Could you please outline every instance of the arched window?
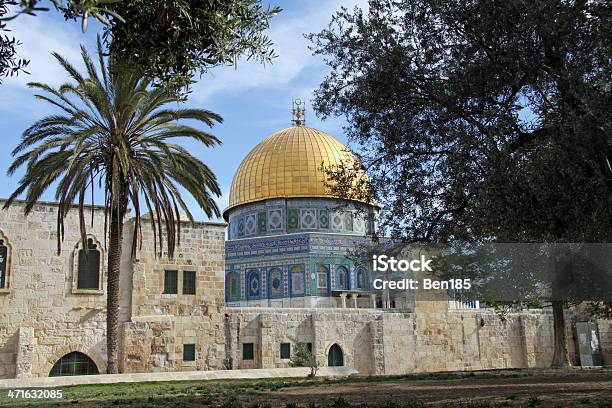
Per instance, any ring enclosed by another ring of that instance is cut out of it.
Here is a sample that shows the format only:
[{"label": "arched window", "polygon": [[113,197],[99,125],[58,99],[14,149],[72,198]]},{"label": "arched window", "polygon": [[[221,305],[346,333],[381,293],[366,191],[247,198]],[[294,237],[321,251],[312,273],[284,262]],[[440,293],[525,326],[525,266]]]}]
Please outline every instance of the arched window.
[{"label": "arched window", "polygon": [[0,239],[0,289],[8,289],[8,278],[9,268],[8,264],[9,256],[9,248],[5,242],[5,239]]},{"label": "arched window", "polygon": [[336,289],[347,290],[349,289],[349,274],[347,268],[343,266],[338,266],[337,268],[336,266],[335,287]]},{"label": "arched window", "polygon": [[240,278],[238,272],[229,272],[226,277],[226,290],[227,300],[231,301],[232,300],[239,300],[240,296]]},{"label": "arched window", "polygon": [[344,364],[343,352],[341,348],[338,344],[333,344],[329,350],[328,355],[328,366],[343,366]]},{"label": "arched window", "polygon": [[278,298],[283,296],[283,278],[282,271],[278,268],[272,268],[268,273],[268,298]]},{"label": "arched window", "polygon": [[100,289],[100,252],[97,247],[92,238],[87,239],[87,253],[82,249],[79,250],[78,255],[78,266],[77,285],[77,289],[93,289],[97,290]]},{"label": "arched window", "polygon": [[90,375],[95,375],[99,374],[97,366],[89,357],[82,353],[78,352],[73,352],[66,355],[56,362],[49,375],[50,377],[61,376]]},{"label": "arched window", "polygon": [[366,284],[366,272],[363,268],[359,268],[357,271],[356,276],[356,283],[357,289],[365,290],[367,289]]},{"label": "arched window", "polygon": [[261,291],[261,285],[259,272],[254,269],[248,271],[247,276],[247,299],[259,299]]},{"label": "arched window", "polygon": [[304,295],[305,289],[305,280],[304,265],[298,265],[291,267],[290,271],[291,279],[291,291],[292,295],[297,296]]},{"label": "arched window", "polygon": [[317,270],[317,279],[318,285],[316,286],[320,289],[324,289],[324,290],[328,289],[328,277],[329,271],[328,267],[322,264],[319,264]]}]

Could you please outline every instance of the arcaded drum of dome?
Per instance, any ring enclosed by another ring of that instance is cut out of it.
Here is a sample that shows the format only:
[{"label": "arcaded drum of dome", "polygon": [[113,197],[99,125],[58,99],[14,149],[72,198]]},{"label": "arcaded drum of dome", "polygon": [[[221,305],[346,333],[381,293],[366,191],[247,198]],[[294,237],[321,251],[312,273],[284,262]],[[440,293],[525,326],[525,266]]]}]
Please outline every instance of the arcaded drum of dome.
[{"label": "arcaded drum of dome", "polygon": [[324,169],[333,168],[341,164],[351,168],[358,159],[339,141],[332,136],[319,130],[302,126],[296,126],[275,132],[257,145],[245,158],[240,165],[232,181],[228,207],[225,212],[236,206],[272,198],[305,197],[334,197],[325,184],[326,174]]}]

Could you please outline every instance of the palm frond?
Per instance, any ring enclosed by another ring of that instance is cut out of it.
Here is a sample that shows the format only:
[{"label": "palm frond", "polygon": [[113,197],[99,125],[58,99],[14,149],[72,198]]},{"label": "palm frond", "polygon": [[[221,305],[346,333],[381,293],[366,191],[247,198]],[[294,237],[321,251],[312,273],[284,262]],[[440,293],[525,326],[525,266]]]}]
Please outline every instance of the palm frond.
[{"label": "palm frond", "polygon": [[64,235],[64,219],[75,205],[79,211],[79,222],[84,249],[87,225],[84,214],[85,198],[88,191],[93,195],[96,186],[104,191],[105,236],[107,232],[108,217],[122,216],[130,204],[134,211],[134,239],[132,256],[141,245],[142,204],[150,215],[149,221],[153,231],[155,252],[161,256],[165,252],[171,257],[180,239],[181,212],[185,213],[189,221],[193,221],[193,216],[180,191],[188,191],[209,217],[221,215],[213,198],[220,196],[221,192],[214,173],[201,161],[180,145],[170,141],[184,138],[193,139],[207,148],[222,143],[219,139],[198,126],[181,123],[186,120],[195,121],[207,129],[223,121],[220,116],[210,110],[169,106],[180,103],[178,85],[169,84],[153,87],[150,79],[135,71],[105,59],[101,42],[98,37],[97,59],[93,59],[85,48],[81,46],[81,57],[86,70],[82,72],[56,52],[54,57],[67,73],[69,81],[56,88],[46,84],[33,82],[28,85],[37,91],[35,96],[57,108],[61,112],[40,119],[24,131],[21,141],[13,151],[14,160],[8,170],[9,176],[25,166],[27,171],[5,204],[7,208],[20,196],[25,195],[26,204],[25,211],[29,212],[45,191],[55,185],[55,197],[58,202],[57,226],[58,230],[58,251]]}]

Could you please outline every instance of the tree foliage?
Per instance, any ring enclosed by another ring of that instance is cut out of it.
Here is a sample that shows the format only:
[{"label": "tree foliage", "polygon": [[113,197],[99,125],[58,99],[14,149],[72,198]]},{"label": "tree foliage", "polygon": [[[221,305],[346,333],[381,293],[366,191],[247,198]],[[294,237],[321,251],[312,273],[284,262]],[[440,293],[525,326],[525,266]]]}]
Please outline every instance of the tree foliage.
[{"label": "tree foliage", "polygon": [[[242,56],[264,63],[271,62],[275,56],[271,41],[265,34],[271,18],[281,10],[277,7],[265,8],[259,0],[211,0],[204,2],[196,0],[153,0],[48,0],[68,20],[80,20],[83,31],[87,30],[89,20],[93,18],[101,22],[103,26],[106,50],[125,65],[130,64],[133,69],[139,69],[149,76],[155,77],[158,82],[181,79],[184,85],[190,84],[193,74],[201,74],[218,65],[233,64]],[[4,17],[0,30],[5,30],[6,21],[24,14],[31,15],[50,10],[42,0],[0,0],[0,17]],[[1,42],[0,67],[7,66],[13,69],[5,72],[0,71],[0,76],[20,71],[27,61],[15,60],[17,40],[11,38],[12,43],[5,39]],[[3,16],[3,4],[16,6],[15,14]]]},{"label": "tree foliage", "polygon": [[259,0],[212,0],[204,2],[196,0],[154,0],[135,0],[118,2],[112,5],[112,10],[126,20],[126,24],[112,24],[105,27],[105,36],[110,52],[118,58],[141,67],[150,74],[162,80],[180,76],[188,78],[195,73],[203,73],[212,67],[225,64],[234,64],[239,56],[245,55],[261,62],[270,62],[274,56],[271,40],[263,33],[269,27],[269,19],[281,10],[277,8],[264,8]]},{"label": "tree foliage", "polygon": [[16,5],[15,1],[0,0],[0,85],[2,82],[2,78],[17,75],[21,72],[27,72],[25,70],[30,61],[17,57],[17,49],[21,44],[16,38],[8,34],[10,31],[4,18],[9,14],[9,6]]},{"label": "tree foliage", "polygon": [[[0,0],[0,85],[3,77],[14,76],[22,72],[27,74],[26,68],[30,61],[24,58],[17,57],[17,49],[22,43],[16,38],[5,33],[11,31],[7,23],[21,15],[35,16],[40,12],[50,11],[48,6],[40,0]],[[109,18],[113,18],[118,22],[125,22],[122,18],[104,6],[120,0],[69,0],[65,2],[61,0],[48,0],[56,9],[63,13],[66,19],[81,19],[82,30],[86,31],[90,17],[94,18],[105,24],[110,24]]]},{"label": "tree foliage", "polygon": [[362,159],[372,179],[375,200],[383,204],[382,223],[396,236],[412,241],[444,241],[455,238],[512,241],[610,241],[612,237],[612,130],[611,103],[612,5],[605,1],[567,1],[545,0],[444,1],[432,0],[386,1],[371,0],[368,13],[343,9],[335,15],[329,28],[311,36],[316,54],[323,55],[332,70],[316,93],[315,108],[322,116],[343,115],[349,119],[348,136],[361,147]]},{"label": "tree foliage", "polygon": [[316,357],[313,353],[309,348],[307,343],[300,342],[294,341],[294,351],[291,357],[290,366],[293,367],[307,367],[310,369],[310,373],[308,375],[309,378],[314,378],[319,370],[319,364],[316,359]]},{"label": "tree foliage", "polygon": [[[110,4],[118,2],[123,0],[48,0],[48,3],[52,4],[55,9],[60,11],[64,14],[66,18],[80,18],[85,22],[89,16],[96,18],[103,23],[109,23],[105,16],[109,16],[118,17],[107,6]],[[13,15],[5,18],[9,20],[17,17],[22,14],[33,15],[40,12],[45,12],[50,10],[45,1],[39,0],[10,0],[5,3],[18,7]]]},{"label": "tree foliage", "polygon": [[[464,241],[533,242],[612,242],[612,23],[612,3],[604,0],[471,0],[369,0],[369,11],[341,9],[326,30],[310,36],[315,54],[323,55],[331,70],[316,92],[315,108],[321,116],[342,115],[349,119],[348,136],[361,147],[361,158],[371,177],[373,199],[383,205],[381,224],[393,237],[411,241],[441,242]],[[567,364],[562,301],[553,301],[555,344],[554,366]],[[332,171],[331,175],[340,183],[350,180],[350,173],[339,176]],[[339,185],[337,192],[352,191]]]}]

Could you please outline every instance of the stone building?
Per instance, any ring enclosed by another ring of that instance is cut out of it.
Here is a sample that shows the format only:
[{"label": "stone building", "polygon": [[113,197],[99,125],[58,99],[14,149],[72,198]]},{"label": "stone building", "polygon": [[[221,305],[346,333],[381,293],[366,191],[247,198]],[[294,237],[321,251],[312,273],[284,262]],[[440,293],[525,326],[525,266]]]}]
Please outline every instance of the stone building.
[{"label": "stone building", "polygon": [[[102,207],[87,208],[93,212],[94,222],[89,232],[89,256],[85,258],[82,253],[77,210],[70,211],[65,223],[65,235],[61,253],[57,254],[56,203],[38,203],[27,218],[23,215],[24,203],[17,203],[8,209],[0,211],[0,247],[6,247],[7,256],[2,271],[3,285],[0,291],[0,378],[57,374],[105,372],[106,366],[106,289],[105,284],[106,262],[106,246],[104,240],[104,211]],[[225,368],[223,292],[224,223],[185,223],[181,231],[181,245],[173,259],[155,257],[151,228],[142,227],[143,246],[136,259],[129,258],[134,220],[128,217],[125,221],[124,255],[121,268],[120,318],[122,327],[121,350],[121,369],[126,372],[176,370],[218,369]]]},{"label": "stone building", "polygon": [[[450,309],[447,302],[415,298],[410,308],[381,309],[374,300],[369,285],[372,276],[366,265],[354,264],[345,252],[366,241],[373,230],[376,207],[366,202],[339,202],[324,191],[319,167],[355,159],[339,142],[322,132],[300,125],[276,133],[256,147],[241,165],[233,182],[229,208],[223,213],[229,222],[229,240],[225,241],[226,224],[210,222],[183,223],[180,244],[173,259],[155,256],[151,228],[142,227],[142,248],[134,259],[129,258],[134,220],[127,215],[121,273],[120,318],[121,322],[120,371],[137,372],[288,367],[297,342],[306,344],[321,365],[351,365],[364,374],[399,374],[415,372],[549,366],[552,356],[552,317],[547,311],[527,311],[500,318],[490,309]],[[43,202],[36,204],[28,217],[23,216],[24,204],[19,202],[0,212],[0,378],[98,373],[106,371],[106,312],[104,210],[100,207],[87,208],[95,218],[88,236],[88,257],[82,252],[77,210],[68,213],[61,253],[57,253],[57,205]],[[612,324],[607,320],[597,321],[604,364],[612,364]],[[575,364],[574,330],[569,324],[567,332]]]}]

